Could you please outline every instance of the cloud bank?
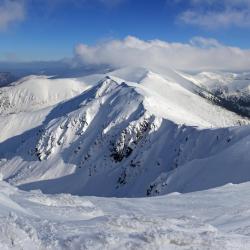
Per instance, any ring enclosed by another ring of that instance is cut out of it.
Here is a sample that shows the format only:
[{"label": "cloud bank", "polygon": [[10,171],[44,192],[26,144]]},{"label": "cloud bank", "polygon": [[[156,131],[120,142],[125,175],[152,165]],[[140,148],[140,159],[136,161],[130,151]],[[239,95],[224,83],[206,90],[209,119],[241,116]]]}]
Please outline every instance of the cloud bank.
[{"label": "cloud bank", "polygon": [[178,20],[187,24],[200,26],[212,29],[218,28],[237,27],[244,27],[242,28],[250,27],[250,0],[189,0],[176,0],[175,3],[179,4],[188,3],[188,7],[184,11],[179,14],[177,18]]},{"label": "cloud bank", "polygon": [[0,0],[0,31],[6,30],[12,23],[23,21],[25,17],[25,13],[24,2],[21,0],[17,1],[11,0]]},{"label": "cloud bank", "polygon": [[165,41],[157,40],[144,41],[132,36],[129,36],[122,40],[112,40],[93,46],[82,44],[77,45],[75,49],[75,60],[79,63],[90,65],[109,65],[115,67],[134,66],[138,66],[154,68],[164,67],[190,71],[213,70],[238,71],[250,71],[250,50],[245,50],[235,47],[231,47],[221,44],[217,40],[198,37],[194,38],[188,43],[170,43]]}]

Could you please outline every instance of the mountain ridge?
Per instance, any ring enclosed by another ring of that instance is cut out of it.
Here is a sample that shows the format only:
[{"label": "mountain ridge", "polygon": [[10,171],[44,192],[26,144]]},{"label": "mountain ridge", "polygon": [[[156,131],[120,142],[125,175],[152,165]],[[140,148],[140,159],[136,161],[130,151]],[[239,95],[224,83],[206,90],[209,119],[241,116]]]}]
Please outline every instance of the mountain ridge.
[{"label": "mountain ridge", "polygon": [[[36,110],[29,109],[17,112],[15,116],[17,121],[23,117],[32,115],[32,119],[36,119],[36,125],[27,127],[14,137],[10,127],[7,121],[14,115],[6,113],[1,116],[1,122],[6,128],[10,129],[8,138],[3,139],[0,145],[0,152],[1,158],[0,169],[5,180],[26,190],[39,188],[46,193],[55,193],[66,192],[79,195],[87,195],[129,197],[133,196],[137,197],[159,195],[175,191],[188,192],[223,185],[229,182],[242,182],[250,179],[245,169],[246,163],[242,164],[240,171],[244,172],[245,176],[235,178],[235,170],[230,166],[217,165],[226,175],[215,181],[213,175],[215,170],[209,172],[209,164],[213,164],[213,159],[225,151],[233,156],[230,150],[238,143],[245,144],[244,138],[250,134],[248,119],[227,110],[200,96],[196,91],[195,84],[179,76],[175,79],[176,72],[172,72],[169,77],[159,75],[151,70],[140,68],[125,68],[108,74],[76,79],[79,89],[73,98],[69,96],[63,102],[59,99]],[[203,166],[207,173],[208,182],[202,182],[203,175],[198,173]],[[234,164],[238,164],[240,160],[228,157]],[[198,179],[192,187],[192,181],[195,175]],[[246,146],[240,151],[245,153]],[[197,168],[197,161],[202,163]],[[185,174],[188,168],[191,173]],[[10,94],[12,89],[15,85],[10,87]],[[69,86],[73,82],[69,80]]]}]

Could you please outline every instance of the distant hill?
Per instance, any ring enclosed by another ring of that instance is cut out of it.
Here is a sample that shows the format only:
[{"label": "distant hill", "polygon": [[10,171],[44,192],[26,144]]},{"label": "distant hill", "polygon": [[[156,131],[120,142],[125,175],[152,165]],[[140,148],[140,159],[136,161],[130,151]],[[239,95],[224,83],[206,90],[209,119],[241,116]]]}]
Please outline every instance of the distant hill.
[{"label": "distant hill", "polygon": [[15,78],[10,72],[0,72],[0,87],[6,86],[7,85],[16,80],[16,76]]}]

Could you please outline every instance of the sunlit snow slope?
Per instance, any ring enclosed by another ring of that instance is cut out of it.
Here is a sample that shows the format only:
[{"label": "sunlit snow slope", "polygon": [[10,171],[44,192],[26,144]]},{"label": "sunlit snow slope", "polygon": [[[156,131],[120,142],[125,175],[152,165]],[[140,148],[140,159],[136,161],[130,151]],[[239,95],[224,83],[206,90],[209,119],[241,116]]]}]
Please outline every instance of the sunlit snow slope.
[{"label": "sunlit snow slope", "polygon": [[211,190],[186,194],[175,193],[165,196],[151,198],[133,199],[125,199],[71,196],[67,194],[45,195],[38,191],[28,192],[20,191],[4,182],[0,182],[0,249],[19,249],[32,250],[51,249],[56,250],[67,249],[115,249],[146,249],[166,249],[170,250],[189,249],[198,250],[202,249],[221,250],[228,249],[248,250],[250,246],[250,218],[249,211],[250,201],[246,198],[249,194],[250,184],[230,185]]},{"label": "sunlit snow slope", "polygon": [[164,71],[140,68],[125,68],[111,72],[107,75],[96,75],[72,79],[55,79],[42,76],[25,78],[9,87],[1,89],[0,125],[4,132],[0,133],[0,170],[5,180],[26,190],[39,188],[46,193],[68,193],[82,195],[129,197],[138,197],[159,195],[175,191],[186,192],[201,190],[223,185],[230,182],[239,183],[250,180],[249,161],[249,140],[250,130],[248,118],[217,103],[210,97],[213,93],[195,80],[198,76],[191,76],[171,70]]}]

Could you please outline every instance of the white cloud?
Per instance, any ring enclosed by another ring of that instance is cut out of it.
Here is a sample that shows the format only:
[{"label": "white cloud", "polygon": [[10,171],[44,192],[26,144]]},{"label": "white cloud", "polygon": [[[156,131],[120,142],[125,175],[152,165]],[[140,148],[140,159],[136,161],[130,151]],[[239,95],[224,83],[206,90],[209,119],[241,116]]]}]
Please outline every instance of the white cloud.
[{"label": "white cloud", "polygon": [[[231,27],[229,26],[242,27],[250,27],[250,0],[219,0],[221,1],[215,0],[188,0],[189,7],[178,16],[179,21],[183,22],[187,24],[195,25],[210,28]],[[185,0],[177,0],[177,4],[182,2]]]},{"label": "white cloud", "polygon": [[197,47],[205,49],[213,48],[218,47],[216,48],[221,47],[222,47],[224,46],[215,39],[211,38],[197,37],[195,37],[190,40],[190,44],[194,46],[195,47]]},{"label": "white cloud", "polygon": [[193,11],[189,10],[182,13],[179,17],[179,19],[187,24],[196,25],[213,29],[213,28],[224,27],[234,26],[245,27],[250,27],[250,10],[227,10],[219,12],[217,11],[210,11],[202,12]]},{"label": "white cloud", "polygon": [[5,0],[0,1],[0,30],[4,30],[8,28],[10,24],[24,20],[25,16],[25,11],[23,2],[20,0],[21,1]]},{"label": "white cloud", "polygon": [[239,48],[226,46],[213,39],[197,38],[192,39],[189,43],[171,43],[159,40],[144,41],[134,37],[129,36],[123,40],[113,40],[93,46],[88,46],[84,44],[79,44],[75,49],[75,59],[79,62],[86,64],[95,64],[93,65],[107,64],[115,67],[130,66],[140,66],[154,68],[164,67],[169,68],[173,68],[181,70],[217,70],[240,71],[249,71],[250,67],[250,50],[243,50]]},{"label": "white cloud", "polygon": [[[248,5],[250,5],[250,0],[219,0],[221,1],[215,0],[190,0],[191,4],[195,5],[200,4],[207,4],[211,5],[215,4],[217,5],[221,4],[233,6]],[[183,0],[179,0],[177,1],[181,1]]]}]

